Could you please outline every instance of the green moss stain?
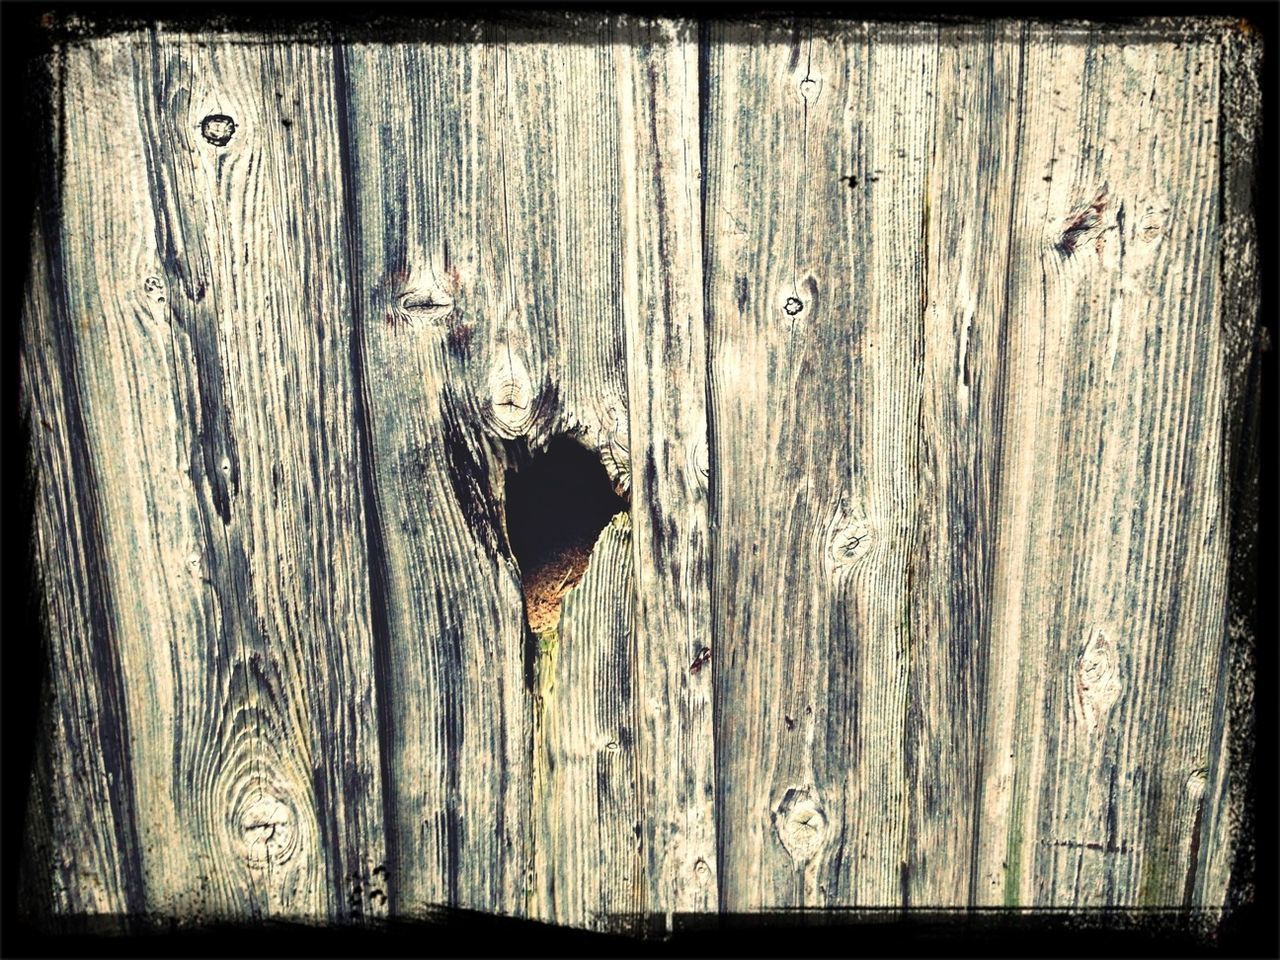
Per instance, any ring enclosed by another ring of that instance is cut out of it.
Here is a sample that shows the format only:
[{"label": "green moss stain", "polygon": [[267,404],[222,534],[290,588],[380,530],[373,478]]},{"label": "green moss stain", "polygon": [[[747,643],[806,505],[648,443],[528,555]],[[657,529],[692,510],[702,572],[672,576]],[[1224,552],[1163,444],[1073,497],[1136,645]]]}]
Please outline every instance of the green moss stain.
[{"label": "green moss stain", "polygon": [[1023,845],[1021,802],[1015,788],[1014,798],[1010,808],[1010,824],[1007,838],[1003,898],[1005,906],[1022,906],[1019,902],[1019,879],[1021,875],[1021,860]]},{"label": "green moss stain", "polygon": [[536,677],[538,689],[543,696],[549,695],[554,690],[554,669],[559,640],[559,634],[558,625],[553,625],[534,633],[537,642]]}]

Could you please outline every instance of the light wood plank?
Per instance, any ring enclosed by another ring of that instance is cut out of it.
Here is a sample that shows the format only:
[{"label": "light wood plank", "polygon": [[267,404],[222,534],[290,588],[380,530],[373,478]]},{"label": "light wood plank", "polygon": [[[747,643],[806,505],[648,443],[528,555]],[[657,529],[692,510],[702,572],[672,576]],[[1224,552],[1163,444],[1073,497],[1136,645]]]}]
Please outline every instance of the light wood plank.
[{"label": "light wood plank", "polygon": [[629,409],[627,475],[633,504],[634,640],[632,649],[641,795],[646,814],[640,823],[648,884],[648,914],[664,916],[663,926],[670,929],[675,913],[703,913],[716,908],[717,864],[714,807],[715,761],[711,687],[715,669],[711,635],[705,320],[703,306],[702,181],[700,156],[698,28],[690,21],[640,20],[616,26],[612,43],[619,73],[617,98],[621,141],[619,203],[622,225],[619,247]]},{"label": "light wood plank", "polygon": [[917,118],[933,106],[937,39],[934,29],[802,24],[790,32],[725,28],[713,33],[708,116],[708,240],[715,489],[715,590],[719,766],[723,909],[899,903],[909,794],[904,740],[907,711],[909,547],[915,509],[923,259],[921,236],[932,129]]},{"label": "light wood plank", "polygon": [[[115,598],[109,634],[95,641],[96,656],[118,658],[132,783],[115,788],[136,798],[137,870],[128,913],[189,921],[267,916],[349,919],[367,912],[352,896],[383,860],[362,515],[350,411],[352,396],[342,277],[336,142],[330,112],[307,113],[292,132],[280,122],[281,101],[332,99],[326,53],[315,47],[205,43],[161,33],[158,40],[131,33],[69,49],[62,222],[65,244],[66,330],[74,339],[82,437],[93,478],[79,483],[102,501],[103,584],[92,592]],[[221,148],[202,137],[201,120],[217,112],[236,117],[237,133]]]},{"label": "light wood plank", "polygon": [[1024,140],[1016,190],[1020,197],[1010,253],[1010,317],[1005,346],[1007,414],[1002,425],[1001,520],[993,594],[992,673],[988,691],[982,805],[985,815],[974,896],[981,902],[1075,905],[1197,906],[1222,902],[1222,888],[1207,902],[1194,897],[1206,791],[1213,791],[1209,739],[1225,635],[1225,536],[1221,463],[1222,358],[1217,284],[1218,220],[1218,48],[1216,43],[1151,40],[1122,45],[1097,34],[1058,31],[1033,33],[1026,46]]},{"label": "light wood plank", "polygon": [[649,872],[643,844],[645,812],[639,782],[638,726],[634,708],[636,683],[633,624],[632,569],[632,533],[629,515],[620,512],[595,543],[585,577],[566,595],[560,627],[541,634],[536,709],[538,741],[533,814],[538,842],[537,915],[559,923],[601,928],[614,932],[642,932],[648,905]]}]

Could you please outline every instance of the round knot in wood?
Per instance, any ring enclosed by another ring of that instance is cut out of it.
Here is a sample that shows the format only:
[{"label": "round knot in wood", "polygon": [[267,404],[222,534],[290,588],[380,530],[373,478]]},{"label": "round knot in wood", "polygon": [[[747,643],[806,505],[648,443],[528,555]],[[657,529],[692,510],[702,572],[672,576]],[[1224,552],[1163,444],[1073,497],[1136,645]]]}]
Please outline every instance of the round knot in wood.
[{"label": "round knot in wood", "polygon": [[1075,702],[1080,721],[1091,730],[1097,728],[1119,698],[1123,689],[1120,654],[1115,644],[1102,629],[1095,627],[1090,633],[1077,662],[1075,689]]},{"label": "round knot in wood", "polygon": [[846,500],[842,498],[828,514],[826,545],[826,557],[829,571],[834,572],[851,566],[863,559],[872,543],[872,529],[866,517],[851,509]]},{"label": "round knot in wood", "polygon": [[518,355],[504,352],[490,370],[488,381],[489,394],[488,417],[490,429],[497,435],[506,439],[514,439],[525,434],[532,423],[534,414],[533,387],[528,371]]},{"label": "round knot in wood", "polygon": [[205,140],[214,146],[221,147],[225,146],[229,143],[236,131],[237,125],[231,117],[223,114],[214,114],[205,117],[201,123],[201,133]]},{"label": "round knot in wood", "polygon": [[239,837],[246,859],[250,866],[280,865],[290,860],[296,851],[298,841],[295,812],[286,802],[272,795],[263,793],[250,801],[243,807],[239,817]]},{"label": "round knot in wood", "polygon": [[783,847],[796,863],[800,864],[812,859],[821,847],[825,838],[826,818],[815,796],[808,788],[792,788],[787,791],[778,806],[772,819]]}]

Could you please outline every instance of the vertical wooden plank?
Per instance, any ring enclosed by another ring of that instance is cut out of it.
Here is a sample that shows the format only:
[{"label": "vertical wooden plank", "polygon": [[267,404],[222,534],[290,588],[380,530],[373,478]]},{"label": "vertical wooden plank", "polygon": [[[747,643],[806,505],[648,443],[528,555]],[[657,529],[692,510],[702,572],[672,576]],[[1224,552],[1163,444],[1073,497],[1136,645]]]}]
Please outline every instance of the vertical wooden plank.
[{"label": "vertical wooden plank", "polygon": [[[569,433],[596,447],[625,449],[626,406],[620,313],[616,300],[616,121],[603,20],[573,24],[573,42],[552,44],[545,27],[483,28],[478,36],[441,36],[436,43],[347,49],[348,115],[364,301],[362,348],[369,396],[368,418],[386,564],[395,730],[396,815],[405,912],[438,902],[579,921],[595,905],[596,871],[559,878],[561,910],[551,904],[555,857],[535,857],[531,832],[536,651],[528,651],[516,568],[508,552],[501,516],[503,474],[558,433]],[[617,695],[617,691],[582,688],[561,676],[558,688],[578,696],[560,702],[566,714]],[[631,591],[629,570],[613,565],[620,579],[604,592],[620,604]],[[611,828],[635,839],[631,815]],[[619,637],[581,638],[609,649]],[[434,742],[420,743],[422,730],[436,731]],[[613,630],[630,621],[604,618]]]},{"label": "vertical wooden plank", "polygon": [[646,811],[640,790],[639,720],[635,711],[636,689],[634,615],[631,520],[626,513],[619,513],[598,538],[582,581],[566,595],[559,629],[540,634],[538,733],[533,820],[537,845],[537,898],[533,915],[553,922],[630,933],[643,933],[649,905],[649,877],[644,847]]},{"label": "vertical wooden plank", "polygon": [[[189,921],[274,915],[343,919],[381,911],[351,897],[382,859],[363,523],[355,465],[337,170],[332,111],[295,111],[296,104],[333,102],[325,51],[310,47],[193,42],[134,34],[85,43],[69,53],[62,216],[67,338],[74,341],[74,369],[42,372],[32,390],[75,389],[87,464],[75,487],[99,503],[104,582],[76,594],[114,597],[109,631],[94,638],[94,657],[117,658],[133,782],[113,788],[133,798],[139,877],[129,883],[132,911]],[[204,120],[220,113],[234,118],[235,132],[225,123]]]},{"label": "vertical wooden plank", "polygon": [[[511,222],[518,251],[530,247],[521,273],[532,294],[531,320],[539,323],[550,380],[559,397],[556,429],[572,433],[601,455],[617,485],[633,484],[627,388],[630,373],[621,292],[624,259],[622,157],[638,148],[637,131],[619,117],[619,88],[630,81],[610,19],[586,17],[570,19],[571,42],[558,42],[550,31],[502,32],[509,85],[504,103],[508,111],[534,110],[547,121],[536,127],[508,120],[508,148],[524,159],[523,184],[512,193]],[[636,930],[651,907],[647,870],[646,823],[662,812],[649,806],[647,787],[654,773],[643,766],[643,665],[638,652],[650,643],[633,619],[636,594],[630,523],[619,521],[600,536],[583,581],[569,592],[552,642],[555,656],[540,661],[535,734],[535,827],[536,917],[559,923],[618,930]]]},{"label": "vertical wooden plank", "polygon": [[526,265],[531,252],[527,224],[510,210],[529,188],[521,169],[538,160],[507,142],[516,134],[507,55],[501,44],[443,34],[423,44],[351,46],[344,49],[345,124],[355,213],[353,241],[360,314],[360,349],[370,453],[385,591],[390,767],[396,882],[392,908],[401,915],[419,915],[437,904],[524,914],[533,889],[532,808],[532,661],[527,659],[518,574],[509,556],[499,512],[505,459],[503,441],[549,434],[555,399],[546,369],[545,314],[530,311],[543,286]]},{"label": "vertical wooden plank", "polygon": [[[609,406],[593,443],[636,504],[624,548],[635,552],[608,592],[582,585],[583,595],[566,606],[554,643],[555,659],[540,666],[538,761],[535,806],[543,823],[536,842],[541,915],[562,922],[642,929],[642,920],[712,902],[714,853],[709,790],[713,766],[707,674],[698,679],[701,652],[709,648],[705,551],[705,477],[697,463],[705,432],[705,355],[700,326],[701,279],[698,210],[696,49],[689,26],[643,20],[608,24],[604,60],[613,78],[599,90],[599,110],[614,132],[583,142],[574,133],[580,121],[555,131],[546,153],[554,159],[579,154],[582,162],[557,169],[557,195],[572,197],[578,170],[597,167],[616,143],[626,145],[595,182],[599,206],[578,204],[564,211],[582,232],[601,233],[602,246],[596,263],[564,263],[562,270],[589,269],[611,298],[610,313],[625,324],[627,406]],[[603,536],[588,576],[599,576],[621,534]],[[560,74],[576,79],[580,54],[556,51]],[[547,111],[572,118],[576,107],[556,95]],[[569,89],[588,90],[585,69]],[[602,329],[599,320],[584,317],[584,328]],[[523,216],[535,225],[540,212],[530,209]]]},{"label": "vertical wooden plank", "polygon": [[[820,260],[840,266],[847,289],[841,307],[853,321],[842,350],[850,353],[848,418],[849,496],[829,512],[825,540],[827,574],[836,586],[834,597],[847,632],[854,668],[844,684],[843,704],[830,695],[826,740],[829,792],[844,791],[844,820],[827,875],[829,903],[881,907],[902,902],[911,795],[906,744],[910,642],[910,549],[917,510],[915,479],[917,474],[926,253],[921,237],[929,211],[929,168],[936,151],[930,118],[937,96],[938,33],[935,27],[876,25],[863,38],[851,36],[843,64],[833,64],[831,93],[843,99],[843,124],[832,118],[829,153],[818,160],[817,168],[836,172],[849,199],[842,222],[816,232],[812,243],[826,245]],[[852,121],[853,137],[842,135]]]},{"label": "vertical wooden plank", "polygon": [[[245,43],[160,34],[139,89],[158,91],[144,106],[161,253],[168,263],[175,367],[188,392],[187,421],[200,426],[192,472],[207,484],[196,555],[213,588],[227,661],[215,664],[225,675],[225,717],[204,734],[206,745],[220,744],[216,790],[235,808],[250,870],[263,872],[266,910],[353,919],[385,913],[385,900],[372,896],[384,858],[363,509],[349,344],[351,334],[332,55],[328,48],[304,44]],[[196,736],[210,720],[194,712],[182,717],[184,735]]]},{"label": "vertical wooden plank", "polygon": [[708,520],[707,375],[703,301],[702,193],[697,25],[689,21],[637,21],[619,23],[615,33],[620,141],[631,145],[620,150],[621,299],[626,330],[630,482],[632,504],[635,609],[633,682],[640,772],[639,794],[647,805],[640,839],[649,887],[647,912],[665,915],[668,928],[674,914],[714,911],[717,902],[712,683],[715,667],[711,641]]},{"label": "vertical wooden plank", "polygon": [[[627,400],[653,376],[695,385],[703,358],[693,328],[698,287],[696,221],[691,220],[696,170],[666,164],[696,141],[691,40],[674,41],[669,30],[619,32],[606,18],[531,17],[526,23],[432,34],[421,44],[346,47],[347,124],[356,207],[367,418],[386,574],[398,855],[404,912],[447,902],[586,925],[675,906],[677,893],[652,890],[648,875],[692,872],[707,856],[708,815],[689,797],[711,774],[706,733],[671,744],[672,722],[647,719],[657,710],[696,710],[698,693],[671,681],[689,646],[701,649],[684,597],[700,594],[675,571],[686,558],[696,567],[700,541],[697,478],[683,462],[661,467],[680,518],[662,532],[673,559],[655,558],[632,540],[629,525],[605,533],[557,628],[530,639],[521,608],[519,572],[506,544],[502,480],[559,435],[570,434],[599,455],[619,488],[640,489],[652,517],[655,478],[637,484],[631,467],[632,429],[647,451],[660,440],[687,457],[706,428],[700,407],[646,409],[636,424]],[[632,550],[644,550],[645,574],[680,583],[679,597],[646,602],[635,618]],[[673,345],[659,357],[640,341],[628,361],[628,331],[661,322]],[[647,91],[669,87],[682,97],[656,115]],[[673,756],[688,771],[683,787],[666,787]],[[650,201],[673,197],[652,228]],[[686,832],[704,839],[677,850]],[[669,287],[671,304],[649,309]],[[422,745],[419,730],[444,731]]]},{"label": "vertical wooden plank", "polygon": [[993,592],[992,671],[985,708],[983,823],[973,895],[977,901],[1064,905],[1199,905],[1196,875],[1212,761],[1209,748],[1225,633],[1225,529],[1221,521],[1223,376],[1217,283],[1217,203],[1218,45],[1204,39],[1177,43],[1159,36],[1117,38],[1059,30],[1034,33],[1027,45],[1025,120],[1011,261],[1010,315],[1022,318],[1006,332],[1007,414],[1002,426],[1001,518]]},{"label": "vertical wooden plank", "polygon": [[[68,918],[120,916],[141,910],[144,901],[135,822],[129,722],[117,647],[116,594],[109,576],[102,504],[87,446],[84,399],[79,387],[77,342],[67,318],[67,292],[64,286],[62,235],[49,185],[39,203],[33,232],[32,263],[24,304],[20,389],[32,443],[36,485],[33,553],[46,636],[38,639],[45,646],[46,670],[27,818],[27,859],[22,880],[32,919],[54,930]],[[72,55],[70,83],[75,90],[80,60]],[[64,68],[58,84],[69,82]]]},{"label": "vertical wooden plank", "polygon": [[711,35],[708,114],[707,254],[713,421],[714,602],[716,653],[718,824],[721,841],[721,906],[725,909],[891,903],[899,901],[908,790],[902,746],[906,712],[908,549],[912,521],[923,261],[919,244],[931,127],[917,118],[934,96],[935,29],[801,23],[788,30],[715,25]]},{"label": "vertical wooden plank", "polygon": [[[136,64],[147,59],[147,40],[137,34],[70,47],[65,63],[65,110],[60,196],[46,198],[61,215],[50,227],[50,271],[62,288],[54,296],[58,307],[43,335],[49,345],[60,344],[64,363],[31,372],[27,387],[53,431],[34,434],[42,457],[73,443],[69,472],[55,460],[43,462],[40,486],[46,498],[55,492],[90,507],[83,519],[45,499],[38,520],[44,537],[68,537],[71,544],[88,534],[83,555],[68,558],[83,573],[65,584],[46,583],[46,603],[56,632],[62,607],[93,610],[85,657],[52,664],[53,684],[91,680],[109,700],[103,707],[80,706],[84,722],[110,730],[128,716],[119,742],[101,752],[105,762],[132,764],[127,776],[113,777],[108,789],[137,800],[125,826],[134,839],[119,846],[120,853],[134,847],[132,874],[124,880],[133,895],[114,909],[182,913],[186,893],[203,893],[190,867],[191,849],[217,821],[174,803],[190,761],[181,755],[180,698],[174,685],[172,655],[205,635],[199,584],[185,558],[193,552],[172,516],[183,512],[182,443],[174,443],[177,412],[170,394],[169,334],[150,195],[139,119],[144,112],[134,82]],[[65,781],[46,784],[54,810],[90,801],[101,815],[112,803]],[[93,663],[113,664],[111,673],[84,670]]]},{"label": "vertical wooden plank", "polygon": [[919,509],[909,566],[910,614],[910,710],[905,740],[911,810],[903,882],[903,902],[923,906],[961,905],[967,902],[980,799],[981,727],[990,615],[989,595],[998,509],[996,485],[1004,382],[1002,360],[1009,314],[1006,308],[1007,261],[1015,206],[1019,145],[1024,129],[1019,120],[1025,39],[1020,24],[944,28],[940,37],[933,125],[936,148],[929,173],[928,212],[923,231],[927,271],[921,362],[922,390],[919,414],[917,497]]},{"label": "vertical wooden plank", "polygon": [[[444,904],[505,913],[522,912],[531,857],[528,835],[530,733],[518,585],[497,547],[499,534],[489,486],[499,469],[458,411],[468,403],[481,404],[495,426],[531,420],[536,409],[523,341],[504,345],[515,287],[503,265],[502,161],[492,147],[481,91],[492,90],[492,69],[472,43],[341,47],[341,117],[352,211],[349,230],[358,336],[352,342],[358,361],[371,507],[371,561],[382,620],[383,689],[392,911],[410,917]],[[497,402],[451,379],[455,364],[475,352],[477,370],[491,358]]]},{"label": "vertical wooden plank", "polygon": [[714,679],[716,690],[717,808],[721,908],[733,911],[785,904],[815,903],[809,860],[823,848],[833,798],[814,794],[815,683],[827,645],[815,636],[828,604],[819,551],[810,550],[821,507],[837,499],[848,456],[837,418],[807,418],[833,383],[842,395],[849,381],[846,355],[824,348],[826,296],[833,284],[815,272],[807,245],[809,221],[806,111],[818,83],[806,83],[812,48],[806,32],[711,24],[707,71],[707,300],[712,423]]}]

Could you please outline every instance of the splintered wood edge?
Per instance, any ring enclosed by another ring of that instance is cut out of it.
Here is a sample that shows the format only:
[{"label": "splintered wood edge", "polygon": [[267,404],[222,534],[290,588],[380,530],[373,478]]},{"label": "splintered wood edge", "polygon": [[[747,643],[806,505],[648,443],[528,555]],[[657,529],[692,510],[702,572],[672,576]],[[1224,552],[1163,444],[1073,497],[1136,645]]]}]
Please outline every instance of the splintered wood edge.
[{"label": "splintered wood edge", "polygon": [[1223,413],[1223,477],[1228,486],[1223,503],[1229,525],[1225,637],[1228,648],[1229,682],[1226,747],[1229,753],[1228,834],[1231,861],[1226,900],[1227,913],[1256,899],[1256,853],[1253,835],[1256,812],[1247,807],[1247,788],[1252,777],[1255,732],[1259,513],[1260,375],[1261,354],[1269,348],[1267,328],[1261,324],[1261,286],[1255,192],[1262,113],[1261,80],[1262,39],[1254,27],[1243,19],[1222,25],[1223,62],[1221,88],[1221,258],[1223,358],[1228,388]]},{"label": "splintered wood edge", "polygon": [[[558,628],[563,616],[565,602],[574,589],[584,580],[598,554],[601,543],[611,530],[629,535],[631,528],[629,511],[618,511],[597,535],[591,547],[584,552],[582,569],[576,567],[577,557],[559,584],[547,590],[543,581],[525,585],[529,627],[542,643],[550,643],[558,640]],[[550,574],[550,567],[543,571]],[[530,593],[537,593],[531,600]]]}]

